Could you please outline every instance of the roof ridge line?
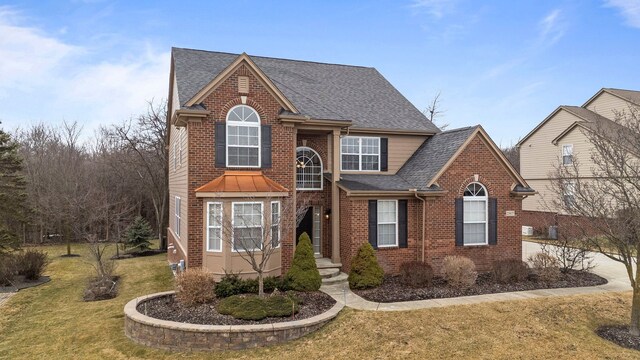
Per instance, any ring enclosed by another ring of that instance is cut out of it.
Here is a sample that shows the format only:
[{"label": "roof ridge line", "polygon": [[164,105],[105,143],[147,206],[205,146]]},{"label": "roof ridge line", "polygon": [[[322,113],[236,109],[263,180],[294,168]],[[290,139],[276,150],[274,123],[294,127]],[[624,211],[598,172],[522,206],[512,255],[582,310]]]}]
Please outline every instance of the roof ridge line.
[{"label": "roof ridge line", "polygon": [[[257,58],[279,60],[290,61],[295,62],[312,63],[316,64],[337,66],[352,67],[368,69],[377,69],[371,66],[358,65],[335,63],[323,62],[319,61],[301,60],[295,59],[274,57],[268,56],[252,55],[247,53],[247,57],[248,56],[252,58]],[[178,47],[172,47],[172,49],[177,49],[202,52],[224,54],[231,55],[240,56],[241,54],[229,52],[215,51],[199,49]]]}]

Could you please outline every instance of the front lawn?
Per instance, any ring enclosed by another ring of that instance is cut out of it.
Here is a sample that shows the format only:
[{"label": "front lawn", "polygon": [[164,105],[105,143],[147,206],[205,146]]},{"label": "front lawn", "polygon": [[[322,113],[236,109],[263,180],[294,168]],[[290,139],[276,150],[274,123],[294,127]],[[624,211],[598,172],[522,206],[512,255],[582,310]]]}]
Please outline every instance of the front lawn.
[{"label": "front lawn", "polygon": [[544,359],[596,358],[637,359],[640,353],[618,347],[598,337],[593,330],[602,324],[625,324],[630,310],[630,293],[621,293],[553,298],[459,306],[403,312],[369,312],[346,309],[332,322],[316,333],[288,344],[258,350],[218,353],[170,353],[135,345],[123,335],[123,306],[135,296],[172,289],[172,281],[165,255],[120,260],[118,273],[122,276],[117,297],[111,300],[83,303],[82,296],[87,277],[92,274],[85,248],[79,245],[72,250],[83,256],[78,258],[59,258],[65,251],[64,246],[44,247],[54,260],[45,274],[51,276],[51,282],[38,287],[22,290],[0,308],[0,359],[140,359],[283,358],[287,359],[308,358],[441,358],[496,359],[529,358]]}]

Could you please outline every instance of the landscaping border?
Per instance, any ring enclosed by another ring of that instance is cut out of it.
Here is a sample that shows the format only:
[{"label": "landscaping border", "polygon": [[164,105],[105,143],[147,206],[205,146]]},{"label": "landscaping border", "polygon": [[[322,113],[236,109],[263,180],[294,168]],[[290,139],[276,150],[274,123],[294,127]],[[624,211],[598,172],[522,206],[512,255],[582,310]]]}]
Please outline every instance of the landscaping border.
[{"label": "landscaping border", "polygon": [[175,290],[147,295],[136,298],[128,302],[124,307],[125,319],[125,335],[133,341],[146,346],[168,350],[187,351],[212,351],[237,350],[267,346],[282,343],[299,338],[317,330],[336,317],[345,305],[338,302],[328,311],[310,318],[288,322],[281,322],[269,324],[247,325],[202,325],[176,322],[157,319],[147,316],[137,311],[137,306],[144,301],[173,294]]}]

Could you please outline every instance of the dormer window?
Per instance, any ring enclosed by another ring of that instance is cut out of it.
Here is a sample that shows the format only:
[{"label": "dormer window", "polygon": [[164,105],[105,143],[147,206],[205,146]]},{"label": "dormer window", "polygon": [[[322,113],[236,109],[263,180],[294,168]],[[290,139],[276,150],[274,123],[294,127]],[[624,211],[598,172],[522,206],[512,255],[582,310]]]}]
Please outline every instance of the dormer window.
[{"label": "dormer window", "polygon": [[260,117],[254,109],[245,105],[239,105],[234,107],[228,112],[226,120],[227,148],[227,159],[226,163],[228,167],[260,167]]},{"label": "dormer window", "polygon": [[346,171],[354,170],[355,171],[380,171],[380,138],[376,137],[362,137],[346,136],[341,138],[341,170]]}]

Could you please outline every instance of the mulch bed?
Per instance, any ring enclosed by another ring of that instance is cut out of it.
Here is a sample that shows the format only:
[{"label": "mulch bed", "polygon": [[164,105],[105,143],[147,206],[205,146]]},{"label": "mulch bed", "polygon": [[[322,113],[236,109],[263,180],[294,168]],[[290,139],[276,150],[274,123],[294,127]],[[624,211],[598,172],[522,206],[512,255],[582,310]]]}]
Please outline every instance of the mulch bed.
[{"label": "mulch bed", "polygon": [[114,276],[109,280],[107,279],[103,280],[96,278],[90,279],[85,290],[83,297],[83,301],[89,302],[94,301],[108,300],[116,297],[118,293],[118,288],[120,277],[118,276]]},{"label": "mulch bed", "polygon": [[400,283],[400,276],[387,276],[381,286],[377,288],[364,290],[354,290],[355,293],[367,300],[381,303],[408,301],[445,298],[496,293],[544,289],[579,287],[593,286],[606,284],[607,280],[592,273],[577,271],[572,271],[561,275],[560,281],[552,282],[543,282],[531,280],[509,284],[496,283],[490,273],[479,274],[475,285],[467,289],[458,289],[449,287],[443,279],[436,277],[430,287],[422,288],[413,288]]},{"label": "mulch bed", "polygon": [[616,344],[623,347],[636,350],[640,350],[640,336],[634,336],[629,333],[629,326],[604,326],[597,329],[596,332],[599,336]]},{"label": "mulch bed", "polygon": [[123,259],[127,259],[139,257],[153,256],[154,255],[162,254],[166,253],[166,250],[154,249],[150,250],[148,250],[140,252],[124,253],[120,253],[122,254],[112,256],[111,259],[116,260]]},{"label": "mulch bed", "polygon": [[0,293],[5,293],[16,292],[22,289],[28,288],[40,285],[48,282],[51,280],[49,276],[42,276],[36,280],[26,280],[23,275],[18,275],[13,282],[13,284],[9,286],[0,286]]},{"label": "mulch bed", "polygon": [[293,317],[272,317],[263,319],[259,321],[242,320],[233,318],[232,316],[219,314],[216,310],[218,299],[211,303],[199,305],[194,307],[186,307],[176,300],[174,295],[170,295],[153,299],[141,303],[137,306],[137,310],[141,313],[154,318],[171,321],[186,323],[208,325],[244,325],[267,324],[278,322],[284,322],[309,318],[318,315],[327,311],[337,302],[328,295],[318,291],[319,292],[306,292],[295,293],[295,296],[303,302],[299,306],[299,312]]}]

